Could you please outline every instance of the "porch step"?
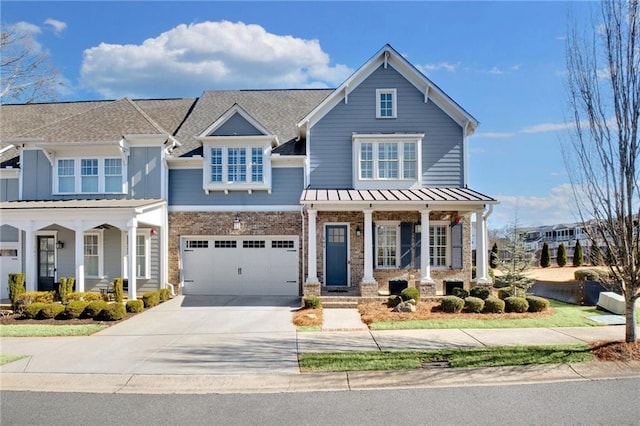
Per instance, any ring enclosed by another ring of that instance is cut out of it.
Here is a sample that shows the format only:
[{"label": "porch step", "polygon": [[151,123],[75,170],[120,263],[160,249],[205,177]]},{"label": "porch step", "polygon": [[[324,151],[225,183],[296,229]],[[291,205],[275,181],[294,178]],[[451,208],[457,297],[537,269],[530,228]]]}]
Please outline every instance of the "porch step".
[{"label": "porch step", "polygon": [[341,296],[321,296],[321,301],[323,308],[357,308],[359,297]]}]

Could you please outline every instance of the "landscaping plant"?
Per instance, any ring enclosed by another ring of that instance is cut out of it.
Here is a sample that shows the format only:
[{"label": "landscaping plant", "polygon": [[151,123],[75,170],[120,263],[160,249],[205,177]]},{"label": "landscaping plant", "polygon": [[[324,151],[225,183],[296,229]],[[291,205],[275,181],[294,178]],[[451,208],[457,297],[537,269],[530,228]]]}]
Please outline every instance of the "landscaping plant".
[{"label": "landscaping plant", "polygon": [[416,302],[420,302],[420,293],[418,289],[414,287],[409,287],[402,290],[400,295],[403,301],[407,301],[412,299]]},{"label": "landscaping plant", "polygon": [[465,301],[463,299],[456,296],[445,296],[441,302],[441,311],[448,313],[458,313],[462,311],[465,305]]},{"label": "landscaping plant", "polygon": [[505,311],[508,313],[523,313],[528,311],[529,305],[526,299],[521,297],[508,297],[504,299],[505,305]]},{"label": "landscaping plant", "polygon": [[541,253],[540,261],[540,265],[542,268],[546,268],[550,266],[551,255],[550,254],[550,250],[549,246],[547,242],[544,242],[543,247]]},{"label": "landscaping plant", "polygon": [[8,276],[9,291],[9,295],[12,307],[15,310],[17,307],[17,300],[19,299],[20,295],[26,292],[25,283],[25,274],[21,273],[10,273]]},{"label": "landscaping plant", "polygon": [[560,243],[557,254],[557,265],[560,267],[564,267],[567,263],[567,255],[566,248],[564,244],[565,243]]},{"label": "landscaping plant", "polygon": [[510,287],[512,291],[512,295],[515,296],[518,289],[526,290],[533,284],[534,280],[528,275],[534,261],[534,255],[525,248],[524,241],[519,229],[517,216],[513,223],[508,227],[504,236],[507,242],[504,248],[511,256],[503,259],[499,262],[498,269],[503,273],[498,277],[496,277],[496,287]]},{"label": "landscaping plant", "polygon": [[123,293],[123,279],[121,278],[114,278],[112,285],[113,286],[114,298],[116,302],[121,304],[122,303],[124,298]]},{"label": "landscaping plant", "polygon": [[128,300],[126,304],[126,311],[132,313],[138,313],[143,311],[144,309],[144,305],[143,301],[139,300],[135,299],[137,300]]},{"label": "landscaping plant", "polygon": [[577,267],[582,266],[583,262],[583,249],[581,245],[580,240],[577,240],[574,248],[574,252],[572,262],[572,266]]}]

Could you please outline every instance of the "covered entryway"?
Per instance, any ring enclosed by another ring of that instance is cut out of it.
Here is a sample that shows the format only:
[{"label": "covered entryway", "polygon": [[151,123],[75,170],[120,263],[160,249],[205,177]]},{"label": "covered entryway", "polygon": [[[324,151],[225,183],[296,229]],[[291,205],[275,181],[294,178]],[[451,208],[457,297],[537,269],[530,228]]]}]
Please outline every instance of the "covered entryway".
[{"label": "covered entryway", "polygon": [[326,225],[325,231],[326,251],[326,262],[325,266],[326,274],[326,286],[349,286],[348,273],[348,243],[347,241],[348,229],[347,225]]},{"label": "covered entryway", "polygon": [[181,244],[183,292],[187,295],[264,295],[295,296],[299,295],[298,272],[298,262],[299,240],[298,236],[246,236],[240,237],[218,236],[183,237]]},{"label": "covered entryway", "polygon": [[38,255],[37,259],[38,281],[38,291],[50,291],[54,290],[54,285],[56,268],[55,263],[55,236],[37,236]]}]

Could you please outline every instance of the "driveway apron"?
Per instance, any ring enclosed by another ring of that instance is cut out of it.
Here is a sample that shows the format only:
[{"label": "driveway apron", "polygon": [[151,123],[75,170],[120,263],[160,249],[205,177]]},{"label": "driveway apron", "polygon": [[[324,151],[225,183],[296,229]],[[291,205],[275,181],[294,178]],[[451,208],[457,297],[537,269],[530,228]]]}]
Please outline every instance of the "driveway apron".
[{"label": "driveway apron", "polygon": [[[44,351],[26,352],[32,357],[0,367],[1,372],[61,373],[153,374],[247,374],[298,373],[296,338],[296,330],[291,321],[292,313],[299,305],[298,298],[251,296],[179,296],[173,299],[91,336],[66,338],[53,338]],[[20,353],[31,346],[29,339],[3,339],[2,353]]]}]

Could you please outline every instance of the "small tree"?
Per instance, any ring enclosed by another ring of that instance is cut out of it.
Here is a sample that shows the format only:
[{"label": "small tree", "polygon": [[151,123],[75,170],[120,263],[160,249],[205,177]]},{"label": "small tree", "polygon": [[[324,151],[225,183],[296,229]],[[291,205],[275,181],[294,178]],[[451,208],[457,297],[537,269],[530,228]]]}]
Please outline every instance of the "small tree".
[{"label": "small tree", "polygon": [[119,303],[123,303],[123,279],[121,278],[115,278],[112,283],[113,287],[115,301]]},{"label": "small tree", "polygon": [[558,248],[557,257],[557,264],[559,267],[563,267],[566,265],[567,261],[567,254],[566,249],[563,243],[561,243]]},{"label": "small tree", "polygon": [[549,246],[547,242],[544,242],[542,250],[540,260],[540,265],[542,268],[546,268],[550,266],[550,258],[551,258],[550,254],[550,250]]},{"label": "small tree", "polygon": [[499,259],[499,254],[498,247],[496,242],[495,241],[492,247],[489,263],[489,265],[491,269],[495,269],[498,265]]},{"label": "small tree", "polygon": [[572,263],[574,267],[582,266],[583,262],[583,250],[579,240],[577,240],[574,250]]},{"label": "small tree", "polygon": [[523,238],[518,229],[517,216],[513,223],[507,229],[505,233],[506,244],[503,248],[510,253],[510,258],[500,260],[498,264],[498,269],[503,273],[498,277],[496,277],[496,286],[511,287],[512,296],[516,296],[518,289],[526,290],[533,284],[534,280],[528,276],[528,274],[535,260],[533,253],[526,250]]},{"label": "small tree", "polygon": [[26,292],[25,285],[25,273],[10,273],[8,276],[9,291],[9,295],[13,310],[15,310],[17,306],[16,302],[19,299],[20,295]]}]

